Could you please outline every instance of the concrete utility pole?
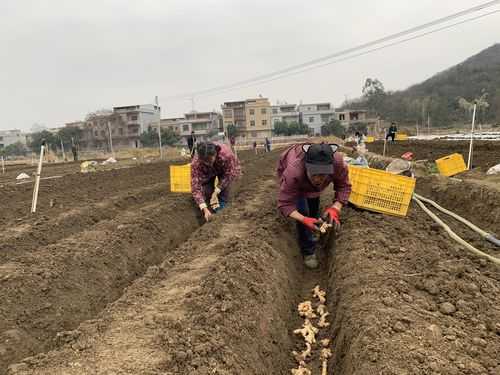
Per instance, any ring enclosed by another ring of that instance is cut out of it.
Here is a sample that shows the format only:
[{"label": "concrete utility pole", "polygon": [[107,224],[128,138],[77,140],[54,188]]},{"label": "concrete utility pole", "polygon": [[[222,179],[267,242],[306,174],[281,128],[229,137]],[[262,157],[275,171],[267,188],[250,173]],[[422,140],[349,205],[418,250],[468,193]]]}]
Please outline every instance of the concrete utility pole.
[{"label": "concrete utility pole", "polygon": [[112,135],[110,123],[109,119],[107,122],[107,123],[109,135],[109,138],[110,150],[112,154],[112,157],[115,158],[114,149],[113,151]]},{"label": "concrete utility pole", "polygon": [[61,144],[61,148],[62,152],[63,160],[66,161],[66,159],[64,147],[62,137],[60,140]]},{"label": "concrete utility pole", "polygon": [[477,103],[474,104],[472,122],[471,129],[471,133],[469,151],[467,168],[468,169],[470,170],[471,166],[473,149],[473,140],[475,123],[476,111]]},{"label": "concrete utility pole", "polygon": [[158,129],[159,144],[160,158],[162,161],[163,157],[162,145],[161,136],[161,113],[160,108],[158,102],[158,96],[155,97],[155,102],[159,112]]}]

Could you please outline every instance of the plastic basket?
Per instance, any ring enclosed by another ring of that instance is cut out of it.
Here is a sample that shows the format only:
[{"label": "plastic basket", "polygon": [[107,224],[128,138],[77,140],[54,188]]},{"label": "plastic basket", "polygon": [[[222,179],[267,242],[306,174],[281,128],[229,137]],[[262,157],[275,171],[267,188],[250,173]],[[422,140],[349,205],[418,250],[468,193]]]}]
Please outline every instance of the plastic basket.
[{"label": "plastic basket", "polygon": [[403,133],[396,133],[395,140],[398,141],[405,141],[409,140],[409,136],[407,134]]},{"label": "plastic basket", "polygon": [[366,137],[365,138],[365,143],[371,143],[375,141],[375,138],[372,136],[368,136]]},{"label": "plastic basket", "polygon": [[191,164],[187,164],[185,165],[174,165],[170,166],[170,188],[171,192],[184,193],[191,193]]},{"label": "plastic basket", "polygon": [[406,216],[410,202],[412,198],[416,180],[413,178],[396,175],[380,170],[353,166],[349,166],[349,176],[352,186],[352,190],[349,200],[354,205],[368,210],[396,216]]},{"label": "plastic basket", "polygon": [[436,160],[436,165],[440,174],[446,176],[452,176],[467,170],[464,160],[462,155],[458,153],[453,154],[449,155]]}]

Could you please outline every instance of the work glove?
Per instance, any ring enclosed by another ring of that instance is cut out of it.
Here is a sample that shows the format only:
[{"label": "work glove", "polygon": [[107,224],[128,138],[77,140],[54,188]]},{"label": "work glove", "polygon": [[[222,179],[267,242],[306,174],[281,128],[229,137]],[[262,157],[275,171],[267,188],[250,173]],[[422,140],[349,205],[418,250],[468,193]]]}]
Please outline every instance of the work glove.
[{"label": "work glove", "polygon": [[334,225],[335,229],[338,230],[340,229],[340,213],[338,209],[333,206],[326,208],[323,218],[324,217],[328,223]]},{"label": "work glove", "polygon": [[308,217],[304,217],[302,224],[308,228],[311,231],[316,232],[314,231],[319,231],[319,227],[321,224],[321,220],[319,219]]},{"label": "work glove", "polygon": [[220,206],[218,196],[220,194],[221,190],[217,187],[216,186],[210,200],[210,205],[213,210],[217,210]]}]

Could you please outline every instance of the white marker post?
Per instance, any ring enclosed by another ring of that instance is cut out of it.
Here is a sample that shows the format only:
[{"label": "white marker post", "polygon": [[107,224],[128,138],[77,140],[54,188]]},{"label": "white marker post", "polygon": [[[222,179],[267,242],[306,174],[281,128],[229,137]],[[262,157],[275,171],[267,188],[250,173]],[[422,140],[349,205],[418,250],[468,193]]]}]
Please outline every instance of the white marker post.
[{"label": "white marker post", "polygon": [[33,192],[33,197],[32,202],[31,213],[35,213],[36,211],[38,195],[40,179],[41,172],[42,168],[43,158],[44,154],[45,144],[42,144],[40,154],[39,162],[36,175],[35,184]]},{"label": "white marker post", "polygon": [[[159,115],[158,128],[159,145],[160,155],[160,159],[163,160],[163,154],[161,136],[161,111]],[[157,106],[159,110],[158,100],[158,96],[156,96],[155,99],[156,106]]]},{"label": "white marker post", "polygon": [[61,147],[63,159],[63,161],[66,161],[66,159],[64,147],[63,143],[62,138],[60,139],[61,143]]},{"label": "white marker post", "polygon": [[474,133],[475,121],[476,111],[477,103],[474,104],[473,113],[471,130],[471,134],[468,159],[467,169],[470,170],[471,166],[473,149],[473,137]]},{"label": "white marker post", "polygon": [[108,121],[107,124],[108,125],[109,137],[110,148],[112,155],[113,158],[115,158],[114,149],[113,151],[112,134],[110,125],[110,121]]},{"label": "white marker post", "polygon": [[5,163],[3,155],[1,159],[2,163],[2,174],[5,174]]}]

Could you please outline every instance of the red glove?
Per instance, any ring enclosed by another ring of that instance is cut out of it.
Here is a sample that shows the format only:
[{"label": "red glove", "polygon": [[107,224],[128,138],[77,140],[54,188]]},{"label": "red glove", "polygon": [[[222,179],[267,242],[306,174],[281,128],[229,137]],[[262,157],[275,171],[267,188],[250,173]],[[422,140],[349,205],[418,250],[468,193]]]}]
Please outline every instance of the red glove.
[{"label": "red glove", "polygon": [[302,224],[307,227],[310,231],[316,231],[320,228],[318,228],[318,224],[320,224],[320,220],[315,218],[308,217],[304,217]]},{"label": "red glove", "polygon": [[331,224],[336,224],[334,225],[338,228],[340,225],[340,213],[338,209],[333,206],[331,206],[325,210],[325,214],[327,221]]}]

